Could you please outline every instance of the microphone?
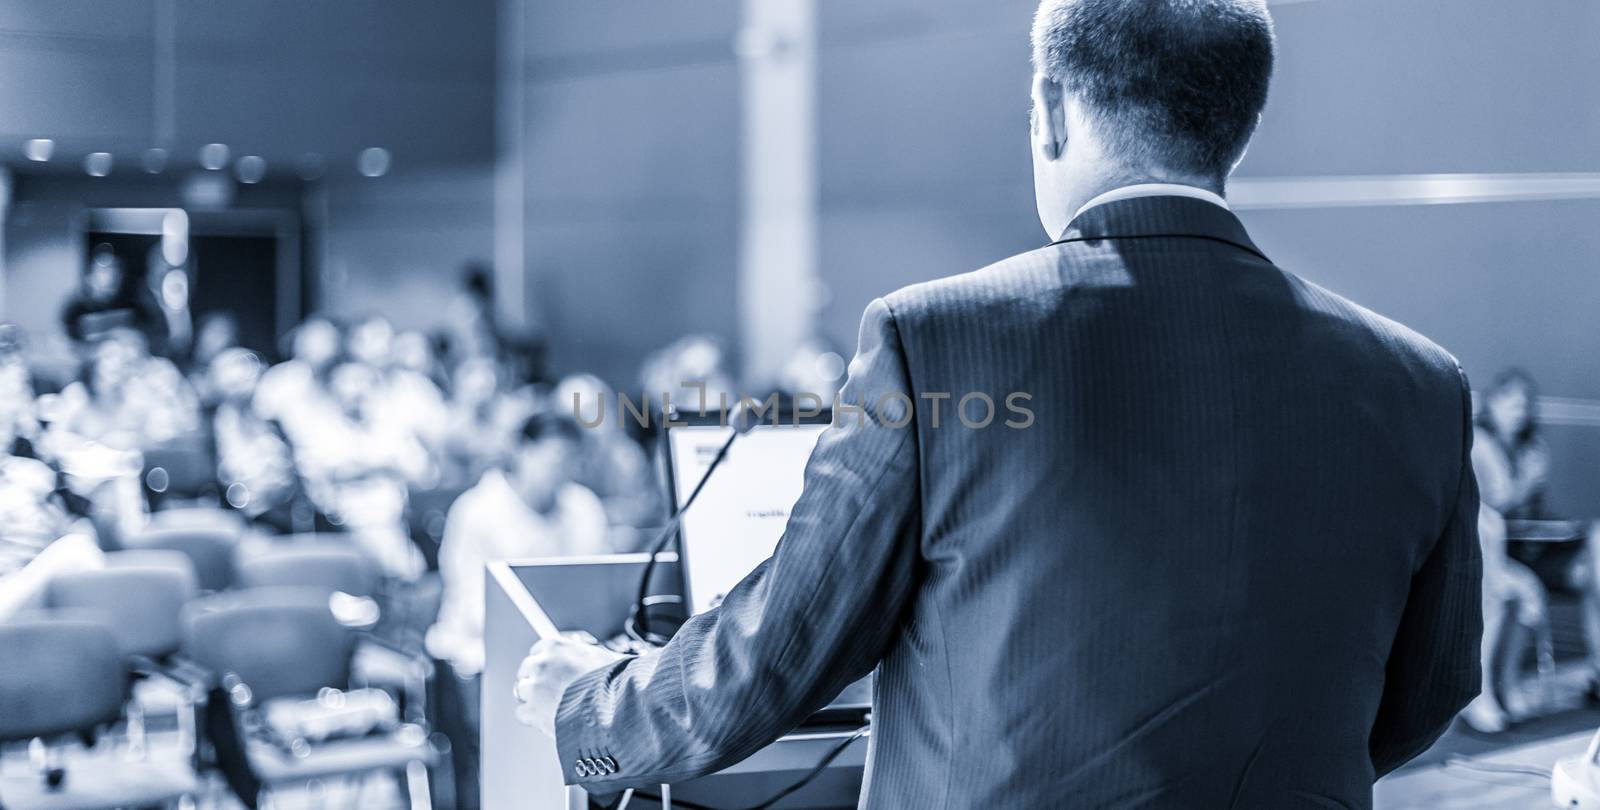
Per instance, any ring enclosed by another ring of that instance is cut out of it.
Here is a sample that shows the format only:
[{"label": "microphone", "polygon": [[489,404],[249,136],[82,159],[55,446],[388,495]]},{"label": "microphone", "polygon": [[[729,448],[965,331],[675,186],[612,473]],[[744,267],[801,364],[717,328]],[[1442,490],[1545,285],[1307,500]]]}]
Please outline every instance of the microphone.
[{"label": "microphone", "polygon": [[738,438],[751,432],[760,422],[760,415],[749,406],[749,400],[742,399],[730,410],[725,421],[733,430],[700,478],[681,508],[677,508],[649,546],[649,558],[641,576],[636,599],[626,625],[627,634],[642,642],[662,647],[668,639],[665,635],[650,633],[645,625],[645,612],[650,580],[657,563],[657,558],[677,531],[683,516],[693,504],[713,474],[726,457],[731,447]]}]

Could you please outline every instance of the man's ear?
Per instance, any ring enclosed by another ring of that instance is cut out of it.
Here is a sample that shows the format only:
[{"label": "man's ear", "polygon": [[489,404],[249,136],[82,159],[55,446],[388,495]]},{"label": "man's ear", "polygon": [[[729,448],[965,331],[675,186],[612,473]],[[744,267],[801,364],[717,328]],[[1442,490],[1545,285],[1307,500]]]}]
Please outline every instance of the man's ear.
[{"label": "man's ear", "polygon": [[1063,91],[1061,84],[1043,74],[1035,74],[1032,89],[1034,134],[1036,143],[1047,160],[1057,160],[1063,154],[1067,140],[1066,119]]},{"label": "man's ear", "polygon": [[[1247,140],[1244,146],[1229,168],[1229,176],[1233,173],[1243,161],[1248,153],[1249,147],[1252,140]],[[1258,113],[1256,125],[1258,129],[1263,116]]]}]

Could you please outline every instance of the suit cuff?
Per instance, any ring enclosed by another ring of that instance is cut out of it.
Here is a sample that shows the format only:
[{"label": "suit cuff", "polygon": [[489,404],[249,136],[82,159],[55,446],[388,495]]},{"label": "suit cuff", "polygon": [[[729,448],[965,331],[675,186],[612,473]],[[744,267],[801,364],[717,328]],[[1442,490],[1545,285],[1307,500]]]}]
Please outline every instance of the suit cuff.
[{"label": "suit cuff", "polygon": [[614,672],[626,665],[629,658],[615,664],[610,664],[585,674],[568,685],[563,694],[555,716],[557,750],[565,783],[569,785],[602,783],[620,777],[625,772],[607,743],[605,729],[601,726],[595,706],[595,697],[606,689]]}]

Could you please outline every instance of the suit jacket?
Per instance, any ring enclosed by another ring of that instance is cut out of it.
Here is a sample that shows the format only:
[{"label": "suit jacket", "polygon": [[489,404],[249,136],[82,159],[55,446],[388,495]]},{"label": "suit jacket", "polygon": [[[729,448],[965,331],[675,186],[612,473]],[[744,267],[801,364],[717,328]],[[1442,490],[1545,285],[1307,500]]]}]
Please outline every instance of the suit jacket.
[{"label": "suit jacket", "polygon": [[839,412],[808,463],[805,487],[774,555],[730,593],[720,608],[691,619],[664,650],[588,674],[567,688],[558,713],[558,746],[568,780],[596,791],[685,780],[729,766],[788,731],[850,683],[877,668],[868,774],[861,805],[868,808],[1213,807],[1369,807],[1372,781],[1424,750],[1479,688],[1480,577],[1468,386],[1454,358],[1421,336],[1273,266],[1224,207],[1168,195],[1109,202],[1080,214],[1063,241],[973,273],[907,287],[869,305]]}]

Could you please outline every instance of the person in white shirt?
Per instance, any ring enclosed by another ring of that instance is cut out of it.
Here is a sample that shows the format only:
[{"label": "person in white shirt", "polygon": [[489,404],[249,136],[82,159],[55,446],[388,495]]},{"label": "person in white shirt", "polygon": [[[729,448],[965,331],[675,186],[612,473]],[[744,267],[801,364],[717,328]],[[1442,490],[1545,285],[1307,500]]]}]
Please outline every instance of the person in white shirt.
[{"label": "person in white shirt", "polygon": [[[40,608],[51,579],[60,574],[97,568],[104,562],[92,531],[83,524],[75,522],[54,496],[57,483],[56,471],[41,461],[12,454],[18,438],[15,421],[0,420],[0,623],[25,610]],[[31,397],[31,389],[24,384],[9,393]],[[0,359],[1,370],[5,359]]]},{"label": "person in white shirt", "polygon": [[[313,418],[328,399],[326,387],[328,373],[338,360],[343,339],[338,326],[326,318],[313,315],[294,330],[292,340],[292,359],[273,366],[264,373],[254,396],[254,408],[263,419],[280,422],[287,429],[300,418]],[[308,410],[313,416],[306,417]]]},{"label": "person in white shirt", "polygon": [[607,517],[601,498],[572,479],[580,465],[581,432],[575,420],[556,409],[529,416],[517,434],[517,445],[504,468],[494,467],[483,474],[478,484],[461,495],[448,512],[439,555],[443,594],[438,620],[425,637],[428,653],[442,663],[441,729],[451,740],[459,807],[477,807],[479,677],[484,663],[484,563],[495,560],[609,554]]},{"label": "person in white shirt", "polygon": [[572,479],[579,466],[580,428],[567,414],[545,411],[528,418],[518,436],[518,445],[507,469],[489,469],[476,485],[461,495],[448,512],[439,555],[443,594],[439,618],[426,637],[429,653],[448,662],[463,677],[476,675],[483,666],[484,563],[495,560],[604,554],[611,552],[607,535],[607,517],[600,497]]}]

